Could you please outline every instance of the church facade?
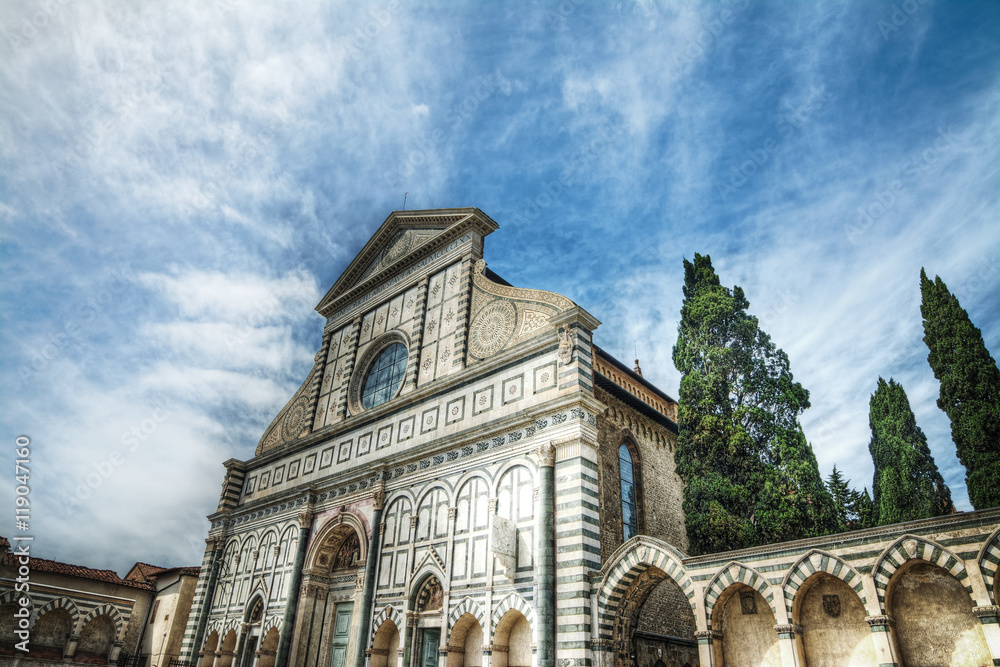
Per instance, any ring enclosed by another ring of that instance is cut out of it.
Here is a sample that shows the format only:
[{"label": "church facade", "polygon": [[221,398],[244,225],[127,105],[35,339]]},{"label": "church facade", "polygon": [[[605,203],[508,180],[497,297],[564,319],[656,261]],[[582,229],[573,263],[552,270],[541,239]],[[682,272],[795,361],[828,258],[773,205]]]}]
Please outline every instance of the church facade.
[{"label": "church facade", "polygon": [[731,665],[927,664],[947,650],[970,657],[950,664],[1000,664],[1000,637],[994,580],[1000,553],[1000,510],[977,512],[740,552],[691,558],[686,555],[681,483],[674,471],[677,403],[594,343],[600,321],[563,295],[509,285],[484,262],[485,239],[499,226],[478,208],[393,212],[316,307],[326,321],[314,363],[303,384],[262,435],[252,460],[228,460],[219,508],[213,513],[201,572],[181,650],[181,661],[206,667],[543,667]]}]

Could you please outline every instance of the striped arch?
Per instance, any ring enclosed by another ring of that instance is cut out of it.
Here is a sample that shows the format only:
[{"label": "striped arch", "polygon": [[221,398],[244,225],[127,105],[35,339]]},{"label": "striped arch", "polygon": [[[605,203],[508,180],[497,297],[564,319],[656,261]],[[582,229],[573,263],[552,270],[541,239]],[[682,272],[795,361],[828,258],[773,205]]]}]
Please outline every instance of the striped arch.
[{"label": "striped arch", "polygon": [[886,614],[885,601],[887,588],[894,574],[909,560],[922,560],[939,566],[953,575],[965,588],[971,598],[975,600],[969,576],[962,560],[944,547],[932,541],[910,534],[900,537],[885,550],[875,563],[873,570],[874,579],[877,592],[880,611]]},{"label": "striped arch", "polygon": [[997,529],[986,542],[980,552],[977,561],[987,589],[987,598],[995,605],[1000,597],[996,582],[998,569],[1000,562],[1000,529]]},{"label": "striped arch", "polygon": [[866,597],[863,590],[863,584],[861,576],[855,569],[836,556],[819,550],[814,549],[802,556],[791,569],[786,576],[782,584],[782,589],[788,618],[791,619],[794,599],[799,589],[808,578],[817,573],[826,573],[839,579],[852,588],[860,599],[863,605],[867,605]]},{"label": "striped arch", "polygon": [[[74,633],[77,635],[82,628],[81,619],[81,613],[78,607],[70,598],[64,597],[61,597],[50,600],[47,604],[40,608],[35,616],[36,620],[46,613],[58,609],[65,609],[70,615],[73,623]],[[0,598],[0,602],[4,601]]]},{"label": "striped arch", "polygon": [[[278,628],[280,633],[280,627],[282,620],[282,615],[277,613],[273,613],[265,615],[265,619],[261,629],[261,636],[265,635],[271,628]],[[265,613],[267,609],[265,605]]]},{"label": "striped arch", "polygon": [[375,616],[371,625],[369,645],[373,642],[376,634],[386,620],[391,620],[395,625],[397,629],[401,628],[405,629],[405,620],[400,610],[392,605],[385,605]]},{"label": "striped arch", "polygon": [[476,617],[482,627],[486,627],[486,616],[482,607],[477,601],[472,598],[467,596],[461,600],[459,604],[455,606],[449,617],[448,628],[453,627],[460,617],[467,613]]},{"label": "striped arch", "polygon": [[756,590],[767,602],[777,621],[779,617],[776,595],[769,583],[762,575],[752,568],[734,561],[726,565],[715,575],[706,588],[705,599],[705,612],[710,624],[711,622],[713,609],[723,592],[735,584],[743,584]]},{"label": "striped arch", "polygon": [[16,592],[12,589],[0,593],[0,605],[15,601]]},{"label": "striped arch", "polygon": [[683,555],[673,547],[655,538],[643,535],[632,538],[616,550],[609,559],[598,593],[598,603],[601,616],[602,638],[610,638],[615,616],[619,611],[625,595],[635,580],[652,566],[666,573],[667,577],[679,586],[688,599],[693,613],[695,609],[695,588],[686,570],[682,564]]},{"label": "striped arch", "polygon": [[109,616],[113,621],[115,625],[117,637],[121,637],[124,623],[122,615],[117,608],[109,604],[103,604],[91,610],[82,621],[80,626],[81,632],[87,623],[95,618],[105,615]]},{"label": "striped arch", "polygon": [[504,615],[511,609],[516,609],[526,618],[529,625],[534,632],[535,624],[535,613],[531,605],[526,602],[517,592],[511,592],[497,605],[493,612],[491,626],[489,630],[489,636],[492,638],[497,626]]}]

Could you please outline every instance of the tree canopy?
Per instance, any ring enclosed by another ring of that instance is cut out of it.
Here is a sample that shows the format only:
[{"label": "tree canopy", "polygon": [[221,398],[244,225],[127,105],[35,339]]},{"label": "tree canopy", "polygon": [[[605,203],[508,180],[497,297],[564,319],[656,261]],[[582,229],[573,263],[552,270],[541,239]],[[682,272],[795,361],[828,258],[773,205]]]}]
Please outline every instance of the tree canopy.
[{"label": "tree canopy", "polygon": [[925,335],[924,340],[929,350],[928,361],[941,386],[937,404],[950,418],[952,435],[959,459],[966,469],[966,484],[971,503],[976,510],[1000,506],[1000,372],[994,359],[986,348],[981,332],[971,321],[966,311],[938,275],[932,282],[921,268],[921,310]]},{"label": "tree canopy", "polygon": [[684,508],[690,548],[693,553],[714,552],[825,534],[838,528],[833,501],[821,478],[813,451],[798,422],[798,417],[809,405],[809,392],[793,379],[787,355],[760,329],[758,319],[747,312],[749,303],[741,287],[723,288],[709,257],[696,254],[693,262],[685,261],[684,301],[673,359],[682,376],[679,400],[679,437],[675,458],[677,470],[685,484]]}]

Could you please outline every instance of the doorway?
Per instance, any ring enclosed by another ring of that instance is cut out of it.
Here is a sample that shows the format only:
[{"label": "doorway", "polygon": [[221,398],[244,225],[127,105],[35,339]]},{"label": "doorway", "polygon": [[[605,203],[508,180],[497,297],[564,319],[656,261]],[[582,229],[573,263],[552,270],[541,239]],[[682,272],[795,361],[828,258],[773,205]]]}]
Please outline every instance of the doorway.
[{"label": "doorway", "polygon": [[345,667],[347,660],[347,652],[350,636],[351,616],[353,603],[342,603],[337,605],[335,611],[333,632],[331,638],[331,648],[330,667]]},{"label": "doorway", "polygon": [[420,667],[437,667],[441,631],[437,628],[426,628],[421,631],[421,642],[422,646]]}]

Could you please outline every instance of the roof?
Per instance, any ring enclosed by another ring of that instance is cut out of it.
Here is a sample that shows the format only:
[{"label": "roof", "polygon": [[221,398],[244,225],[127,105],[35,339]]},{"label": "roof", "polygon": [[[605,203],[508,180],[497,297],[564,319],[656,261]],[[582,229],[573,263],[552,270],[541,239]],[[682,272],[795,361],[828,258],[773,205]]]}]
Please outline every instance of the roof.
[{"label": "roof", "polygon": [[[85,567],[42,558],[29,557],[29,568],[35,572],[47,572],[133,588],[150,591],[155,590],[155,586],[149,582],[122,579],[114,571],[89,568]],[[18,556],[11,552],[3,553],[2,561],[3,565],[15,566],[19,565]]]},{"label": "roof", "polygon": [[125,580],[144,582],[149,582],[154,579],[156,575],[169,569],[162,567],[140,562],[136,562],[135,564],[125,576]]}]

